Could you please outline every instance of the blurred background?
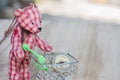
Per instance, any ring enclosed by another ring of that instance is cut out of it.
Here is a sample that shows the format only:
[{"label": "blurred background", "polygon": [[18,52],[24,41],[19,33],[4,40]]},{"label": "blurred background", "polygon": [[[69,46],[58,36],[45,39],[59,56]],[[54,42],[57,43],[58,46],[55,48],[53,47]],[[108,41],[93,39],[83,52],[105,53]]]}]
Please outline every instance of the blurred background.
[{"label": "blurred background", "polygon": [[63,16],[79,18],[91,19],[95,19],[102,20],[106,21],[119,22],[120,6],[120,1],[118,0],[44,0],[46,1],[42,0],[0,0],[0,18],[13,18],[14,15],[13,14],[14,10],[18,8],[22,8],[29,4],[31,2],[32,2],[36,3],[39,7],[40,11],[44,14],[54,15],[59,16]]},{"label": "blurred background", "polygon": [[[120,30],[120,0],[33,0],[0,0],[0,39],[2,39],[4,35],[4,31],[8,28],[14,16],[13,14],[16,9],[18,8],[22,8],[29,4],[29,3],[34,2],[39,8],[42,14],[42,19],[43,19],[42,23],[43,27],[42,33],[38,34],[40,36],[50,44],[54,47],[54,51],[67,52],[74,56],[75,57],[80,61],[78,65],[78,70],[75,75],[74,73],[73,75],[66,78],[66,80],[119,80],[120,78],[120,61]],[[11,48],[10,39],[10,35],[0,46],[0,80],[8,80],[8,76],[7,72],[8,70],[8,66],[9,52]],[[38,52],[42,52],[37,48],[36,51]]]}]

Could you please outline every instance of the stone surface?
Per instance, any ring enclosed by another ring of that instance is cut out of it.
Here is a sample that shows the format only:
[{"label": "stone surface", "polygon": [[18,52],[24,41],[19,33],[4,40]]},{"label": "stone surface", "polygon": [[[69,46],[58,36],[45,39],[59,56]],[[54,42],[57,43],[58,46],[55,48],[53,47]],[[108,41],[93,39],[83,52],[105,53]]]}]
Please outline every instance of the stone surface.
[{"label": "stone surface", "polygon": [[[119,55],[120,49],[119,50],[120,44],[120,24],[111,23],[107,23],[98,21],[90,20],[86,20],[78,18],[79,19],[74,18],[70,18],[59,16],[54,16],[44,15],[43,18],[43,28],[42,32],[38,35],[40,36],[50,44],[53,46],[54,50],[55,51],[68,52],[75,57],[80,61],[78,65],[78,69],[77,73],[65,79],[68,80],[119,80],[120,78],[120,69],[119,71],[120,65],[120,61],[119,63],[120,57],[120,53]],[[10,47],[11,49],[10,42],[10,37],[8,37],[0,46],[0,80],[8,80],[7,71],[8,73],[8,58]],[[0,20],[0,30],[1,36],[0,34],[0,39],[2,39],[4,32],[8,27],[11,21],[12,20]],[[41,50],[37,48],[36,50],[39,52]]]}]

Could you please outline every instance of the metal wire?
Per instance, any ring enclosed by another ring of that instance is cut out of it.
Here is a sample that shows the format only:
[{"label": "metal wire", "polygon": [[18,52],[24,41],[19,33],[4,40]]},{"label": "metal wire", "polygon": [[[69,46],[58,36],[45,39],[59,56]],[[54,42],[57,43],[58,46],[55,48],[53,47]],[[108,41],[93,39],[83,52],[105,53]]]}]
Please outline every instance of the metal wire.
[{"label": "metal wire", "polygon": [[[33,70],[34,68],[34,72],[31,72],[32,76],[32,79],[31,80],[64,80],[65,78],[66,77],[73,74],[77,71],[77,64],[79,61],[74,57],[68,53],[67,54],[65,53],[55,53],[47,54],[48,53],[44,54],[44,56],[47,60],[46,65],[48,66],[49,70],[48,71],[42,70],[42,71],[38,69],[36,69],[38,68],[34,65],[39,62],[34,58],[32,58],[33,62],[32,65],[31,63]],[[60,56],[58,55],[63,55],[67,57],[69,60],[68,62],[59,63],[59,64],[54,62],[56,61],[55,60],[57,56]],[[34,76],[34,79],[33,78]]]}]

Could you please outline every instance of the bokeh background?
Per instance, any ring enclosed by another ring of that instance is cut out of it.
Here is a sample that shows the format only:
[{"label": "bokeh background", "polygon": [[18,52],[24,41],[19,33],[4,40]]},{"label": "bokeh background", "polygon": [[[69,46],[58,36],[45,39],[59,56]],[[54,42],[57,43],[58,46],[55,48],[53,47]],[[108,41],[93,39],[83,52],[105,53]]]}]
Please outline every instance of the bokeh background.
[{"label": "bokeh background", "polygon": [[[32,2],[36,3],[38,6],[42,14],[42,19],[43,19],[42,23],[43,27],[42,33],[38,34],[40,36],[50,44],[54,47],[54,51],[67,52],[74,56],[75,57],[79,60],[78,69],[76,73],[71,76],[67,77],[66,80],[119,80],[120,78],[120,61],[120,30],[120,0],[33,0],[0,0],[0,40],[2,39],[4,35],[4,31],[8,28],[14,16],[13,14],[16,9],[18,8],[22,8]],[[10,35],[0,46],[0,80],[8,80],[8,64],[9,52],[11,47],[10,40]],[[41,50],[37,48],[36,49],[37,52],[41,52]]]}]

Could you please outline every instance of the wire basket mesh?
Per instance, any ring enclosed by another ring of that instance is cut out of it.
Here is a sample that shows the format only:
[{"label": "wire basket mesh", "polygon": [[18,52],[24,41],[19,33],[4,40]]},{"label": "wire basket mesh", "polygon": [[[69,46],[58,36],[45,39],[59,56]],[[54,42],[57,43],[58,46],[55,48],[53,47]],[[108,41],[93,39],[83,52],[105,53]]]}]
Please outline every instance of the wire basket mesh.
[{"label": "wire basket mesh", "polygon": [[43,54],[43,55],[46,59],[46,65],[48,68],[47,72],[46,70],[41,70],[35,65],[37,64],[41,64],[39,63],[38,62],[35,57],[31,55],[32,59],[30,68],[32,77],[31,76],[31,80],[64,80],[64,78],[70,75],[71,75],[77,71],[77,63],[78,63],[77,59],[68,53],[54,52],[50,53]]}]

